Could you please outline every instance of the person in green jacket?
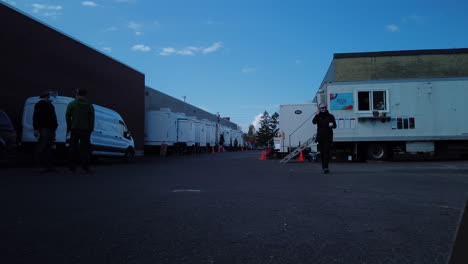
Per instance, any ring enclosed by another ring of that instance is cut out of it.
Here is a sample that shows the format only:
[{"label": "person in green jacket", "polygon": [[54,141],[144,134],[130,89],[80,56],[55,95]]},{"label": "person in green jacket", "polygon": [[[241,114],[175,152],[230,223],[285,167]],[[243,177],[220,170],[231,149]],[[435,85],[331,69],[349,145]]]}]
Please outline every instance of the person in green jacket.
[{"label": "person in green jacket", "polygon": [[77,165],[81,162],[83,168],[83,172],[87,174],[89,173],[90,153],[90,138],[91,134],[94,129],[94,124],[95,114],[93,105],[86,99],[87,89],[81,88],[76,90],[76,99],[68,104],[66,112],[67,134],[70,133],[70,166],[69,168],[72,173],[75,173]]}]

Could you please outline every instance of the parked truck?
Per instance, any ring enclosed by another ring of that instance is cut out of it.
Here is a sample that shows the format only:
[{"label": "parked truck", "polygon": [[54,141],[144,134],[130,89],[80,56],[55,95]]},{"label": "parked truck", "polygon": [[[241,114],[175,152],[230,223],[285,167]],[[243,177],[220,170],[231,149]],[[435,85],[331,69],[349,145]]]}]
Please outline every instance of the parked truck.
[{"label": "parked truck", "polygon": [[[342,82],[325,82],[317,92],[310,110],[316,110],[316,105],[323,102],[327,103],[330,112],[336,117],[337,127],[334,131],[334,149],[353,160],[362,159],[384,160],[395,154],[417,154],[431,156],[438,154],[468,154],[468,105],[465,101],[468,96],[468,78],[442,78],[440,79],[422,79]],[[287,145],[278,145],[284,147],[278,151],[286,151],[285,147],[296,147],[300,145],[298,141],[305,142],[317,132],[315,126],[305,126],[300,123],[306,119],[298,119],[295,124],[289,124],[289,127],[295,127],[299,131],[294,134],[304,136],[296,137]],[[283,117],[280,110],[280,132],[283,128]],[[305,116],[310,119],[314,113]],[[292,135],[285,134],[285,139]],[[279,143],[276,137],[275,142]]]}]

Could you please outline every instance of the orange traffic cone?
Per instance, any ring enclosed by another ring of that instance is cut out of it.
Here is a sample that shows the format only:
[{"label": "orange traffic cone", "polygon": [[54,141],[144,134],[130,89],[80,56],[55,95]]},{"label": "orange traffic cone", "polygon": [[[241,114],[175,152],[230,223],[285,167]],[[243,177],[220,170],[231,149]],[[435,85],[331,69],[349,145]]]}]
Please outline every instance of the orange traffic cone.
[{"label": "orange traffic cone", "polygon": [[221,147],[218,147],[218,153],[222,152],[221,151]]},{"label": "orange traffic cone", "polygon": [[265,151],[263,151],[261,152],[261,156],[260,160],[266,160],[265,153]]},{"label": "orange traffic cone", "polygon": [[241,152],[245,151],[244,150],[242,146],[241,148]]},{"label": "orange traffic cone", "polygon": [[222,152],[225,152],[225,148],[223,146],[222,148]]},{"label": "orange traffic cone", "polygon": [[214,154],[215,152],[214,147],[212,147],[212,152],[210,153]]},{"label": "orange traffic cone", "polygon": [[300,153],[299,160],[300,161],[305,161],[304,158],[302,150]]}]

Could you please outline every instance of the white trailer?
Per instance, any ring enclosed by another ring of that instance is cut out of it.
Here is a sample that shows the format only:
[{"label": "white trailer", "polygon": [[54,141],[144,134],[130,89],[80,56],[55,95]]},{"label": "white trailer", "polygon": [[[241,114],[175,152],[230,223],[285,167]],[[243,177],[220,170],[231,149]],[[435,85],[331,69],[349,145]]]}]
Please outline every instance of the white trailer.
[{"label": "white trailer", "polygon": [[368,158],[378,160],[387,158],[395,152],[404,153],[424,153],[432,155],[436,152],[443,152],[452,149],[466,150],[468,143],[468,125],[466,121],[468,113],[468,105],[465,100],[468,96],[468,78],[445,78],[441,79],[424,79],[383,81],[343,82],[324,83],[317,93],[316,98],[316,103],[327,102],[330,112],[336,117],[337,127],[334,131],[334,138],[335,146],[349,152],[356,158],[362,157],[365,153]]},{"label": "white trailer", "polygon": [[235,145],[234,143],[236,139],[238,143],[237,145],[238,147],[242,147],[243,145],[243,132],[240,130],[233,130],[232,134],[234,135],[232,136],[233,142],[233,146]]},{"label": "white trailer", "polygon": [[196,128],[198,131],[199,137],[198,141],[196,140],[201,148],[206,148],[207,146],[207,122],[201,120],[197,120],[195,124]]},{"label": "white trailer", "polygon": [[163,144],[165,144],[172,147],[177,140],[177,115],[168,108],[162,108],[158,111],[150,111],[146,112],[145,119],[145,146],[160,146]]},{"label": "white trailer", "polygon": [[311,123],[317,109],[316,103],[306,103],[304,104],[294,104],[280,105],[279,110],[279,121],[277,137],[274,140],[274,146],[275,150],[281,153],[287,153],[291,151],[291,149],[296,148],[313,136],[316,132],[316,126]]},{"label": "white trailer", "polygon": [[[395,154],[419,154],[431,156],[438,153],[442,155],[468,151],[468,122],[465,122],[468,111],[468,104],[464,103],[468,95],[468,78],[444,78],[442,79],[421,79],[343,82],[332,82],[324,83],[318,91],[314,99],[314,104],[280,105],[279,133],[275,139],[275,149],[279,152],[287,153],[312,137],[316,132],[316,126],[310,123],[317,109],[317,104],[327,103],[330,113],[334,115],[338,126],[334,131],[334,150],[354,159],[363,159],[384,160]],[[309,144],[313,153],[317,150],[316,143]]]},{"label": "white trailer", "polygon": [[177,143],[183,144],[187,147],[193,147],[195,144],[195,128],[194,126],[195,120],[191,117],[184,116],[186,115],[182,113],[177,113]]},{"label": "white trailer", "polygon": [[210,147],[215,146],[216,138],[216,123],[210,121],[206,119],[201,120],[204,121],[205,125],[206,133],[206,141],[207,145],[212,146]]}]

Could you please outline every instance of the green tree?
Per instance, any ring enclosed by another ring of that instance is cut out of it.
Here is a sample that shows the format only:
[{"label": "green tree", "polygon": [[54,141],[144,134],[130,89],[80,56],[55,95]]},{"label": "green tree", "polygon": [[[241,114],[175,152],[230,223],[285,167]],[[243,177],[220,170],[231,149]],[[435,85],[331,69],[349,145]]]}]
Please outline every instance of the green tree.
[{"label": "green tree", "polygon": [[268,141],[272,138],[271,136],[272,132],[271,127],[271,117],[266,110],[261,117],[260,122],[260,127],[258,130],[256,137],[256,142],[258,146],[262,146],[266,147],[268,143]]},{"label": "green tree", "polygon": [[278,131],[279,130],[278,126],[279,122],[279,114],[276,112],[271,116],[270,127],[272,133],[271,137],[274,137]]}]

